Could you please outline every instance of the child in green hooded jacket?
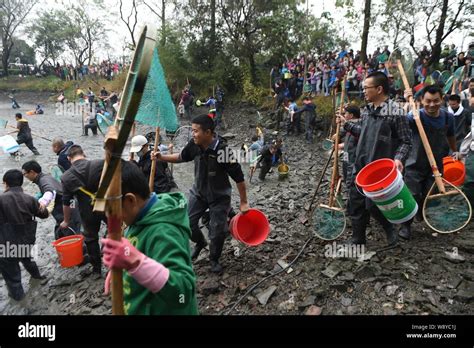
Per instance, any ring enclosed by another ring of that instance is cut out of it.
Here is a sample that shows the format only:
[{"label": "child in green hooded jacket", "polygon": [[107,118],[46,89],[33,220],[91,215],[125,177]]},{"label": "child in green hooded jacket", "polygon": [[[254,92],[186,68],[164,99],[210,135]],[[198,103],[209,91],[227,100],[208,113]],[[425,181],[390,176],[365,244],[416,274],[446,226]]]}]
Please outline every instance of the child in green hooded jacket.
[{"label": "child in green hooded jacket", "polygon": [[[125,232],[125,237],[120,242],[109,239],[102,239],[104,264],[109,268],[124,269],[123,281],[124,299],[124,312],[129,315],[198,315],[196,295],[195,275],[192,266],[190,254],[189,241],[191,234],[187,212],[187,205],[185,196],[181,193],[161,194],[150,193],[145,176],[136,166],[128,162],[122,162],[122,203],[123,219],[128,227]],[[110,290],[110,271],[106,281],[106,294]]]}]

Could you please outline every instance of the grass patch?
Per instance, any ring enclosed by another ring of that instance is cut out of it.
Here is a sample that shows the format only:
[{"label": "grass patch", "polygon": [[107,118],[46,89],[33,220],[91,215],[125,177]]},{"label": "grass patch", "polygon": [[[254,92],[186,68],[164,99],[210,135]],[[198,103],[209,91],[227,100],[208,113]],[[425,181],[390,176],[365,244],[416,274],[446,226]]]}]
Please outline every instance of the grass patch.
[{"label": "grass patch", "polygon": [[72,100],[76,99],[76,88],[87,90],[90,86],[97,95],[102,87],[105,87],[109,92],[113,90],[120,91],[125,84],[126,74],[122,73],[113,80],[109,81],[105,79],[96,79],[88,77],[81,81],[64,81],[54,76],[50,76],[39,78],[33,76],[23,77],[10,76],[10,77],[0,79],[0,91],[9,92],[14,89],[18,92],[48,92],[54,94],[53,98],[63,90],[67,99]]}]

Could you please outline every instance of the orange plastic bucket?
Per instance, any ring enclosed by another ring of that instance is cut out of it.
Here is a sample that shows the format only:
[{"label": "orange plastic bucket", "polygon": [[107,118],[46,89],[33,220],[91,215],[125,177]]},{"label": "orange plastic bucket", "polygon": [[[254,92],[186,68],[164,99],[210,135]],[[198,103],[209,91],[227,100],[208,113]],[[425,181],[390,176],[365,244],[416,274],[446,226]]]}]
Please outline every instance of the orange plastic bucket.
[{"label": "orange plastic bucket", "polygon": [[71,236],[63,237],[53,242],[53,246],[55,247],[59,257],[60,261],[60,265],[65,268],[73,267],[78,265],[83,262],[83,243],[84,237],[81,235],[73,235]]},{"label": "orange plastic bucket", "polygon": [[267,238],[270,232],[270,225],[266,216],[259,209],[251,209],[245,214],[240,213],[232,219],[229,225],[229,229],[232,236],[236,239],[249,246],[256,246],[262,244]]},{"label": "orange plastic bucket", "polygon": [[397,169],[395,163],[392,159],[384,158],[375,161],[364,167],[359,173],[356,178],[356,184],[361,187],[365,191],[370,192],[379,191],[384,189],[388,187],[396,180],[397,176]]},{"label": "orange plastic bucket", "polygon": [[443,176],[445,180],[456,186],[460,186],[464,183],[466,175],[466,171],[465,166],[462,162],[455,159],[449,156],[443,158],[443,163],[444,171]]}]

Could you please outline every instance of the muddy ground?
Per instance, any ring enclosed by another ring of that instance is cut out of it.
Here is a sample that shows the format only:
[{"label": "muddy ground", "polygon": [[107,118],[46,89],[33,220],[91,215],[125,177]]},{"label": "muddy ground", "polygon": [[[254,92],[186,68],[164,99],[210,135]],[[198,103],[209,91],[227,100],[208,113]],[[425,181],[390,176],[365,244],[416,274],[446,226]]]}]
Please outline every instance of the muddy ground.
[{"label": "muddy ground", "polygon": [[[472,223],[460,233],[444,235],[432,233],[423,222],[414,225],[414,238],[408,242],[402,241],[396,249],[376,252],[385,245],[385,238],[374,222],[368,229],[367,261],[362,261],[352,258],[333,258],[325,256],[327,242],[314,238],[309,241],[305,249],[300,253],[302,247],[312,235],[312,225],[302,223],[322,168],[329,154],[321,149],[321,140],[325,137],[322,132],[314,145],[307,145],[301,137],[284,137],[286,158],[291,169],[289,179],[280,182],[276,168],[263,185],[255,177],[252,184],[248,184],[249,204],[267,213],[272,230],[268,240],[258,247],[248,247],[228,237],[222,257],[225,272],[219,276],[209,273],[208,251],[203,252],[193,266],[197,275],[198,298],[200,313],[209,315],[226,314],[251,286],[300,256],[289,271],[281,272],[265,281],[257,288],[244,297],[231,314],[297,315],[306,314],[338,315],[353,314],[472,314],[474,289],[474,232]],[[38,255],[37,260],[40,269],[48,278],[43,281],[31,280],[27,272],[22,270],[22,280],[27,296],[19,303],[9,299],[4,282],[0,280],[0,314],[67,314],[76,315],[111,313],[110,297],[102,295],[104,278],[92,277],[90,266],[67,269],[60,268],[56,253],[52,246],[54,221],[50,219],[40,222],[37,234]],[[34,108],[36,103],[44,103],[45,114],[29,118],[32,130],[49,138],[60,136],[82,145],[90,158],[103,158],[103,136],[81,137],[81,122],[79,116],[57,115],[54,103],[48,102],[48,96],[23,93],[17,96],[23,113]],[[250,106],[240,105],[227,111],[228,131],[237,136],[228,142],[237,149],[253,135],[257,117],[256,109]],[[58,160],[47,141],[35,137],[35,143],[42,156],[34,157],[24,145],[21,150],[24,155],[18,162],[4,154],[0,155],[1,174],[12,168],[20,168],[25,161],[36,158],[47,172]],[[174,175],[181,190],[187,193],[193,181],[193,164],[183,164],[174,166]],[[0,116],[14,126],[14,113],[6,95],[0,95]],[[327,201],[329,170],[317,198],[321,203]],[[39,190],[32,184],[26,182],[23,189],[32,194]],[[341,243],[350,237],[350,225],[336,242]],[[234,188],[233,207],[238,208],[238,195]],[[151,128],[139,127],[139,132],[146,133]],[[450,257],[447,253],[458,251],[458,257]],[[243,166],[248,179],[248,166]]]}]

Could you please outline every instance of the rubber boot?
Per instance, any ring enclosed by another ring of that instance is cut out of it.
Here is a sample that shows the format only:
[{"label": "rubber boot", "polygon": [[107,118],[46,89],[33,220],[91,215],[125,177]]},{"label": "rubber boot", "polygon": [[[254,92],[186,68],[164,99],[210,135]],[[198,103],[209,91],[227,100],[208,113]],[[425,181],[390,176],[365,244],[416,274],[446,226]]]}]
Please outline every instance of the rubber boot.
[{"label": "rubber boot", "polygon": [[191,257],[192,261],[193,260],[197,259],[200,253],[208,244],[205,240],[203,240],[195,244]]},{"label": "rubber boot", "polygon": [[34,280],[35,279],[41,280],[46,279],[46,277],[41,275],[40,271],[36,263],[37,262],[31,261],[27,262],[22,262],[22,263],[24,267]]},{"label": "rubber boot", "polygon": [[393,246],[397,244],[398,242],[398,234],[397,234],[393,225],[388,226],[390,227],[385,227],[384,230],[386,234],[387,240],[387,245],[389,246]]},{"label": "rubber boot", "polygon": [[17,301],[21,301],[25,296],[25,294],[22,285],[16,286],[15,287],[9,286],[8,282],[7,284],[8,294],[13,300]]},{"label": "rubber boot", "polygon": [[349,242],[349,244],[355,245],[359,244],[364,245],[366,244],[366,231],[365,226],[361,226],[361,223],[358,221],[352,221],[352,236]]},{"label": "rubber boot", "polygon": [[211,239],[210,250],[210,254],[211,272],[216,273],[222,273],[223,269],[219,262],[219,259],[222,253],[225,237],[219,237],[212,240]]},{"label": "rubber boot", "polygon": [[401,226],[398,233],[399,237],[400,237],[406,240],[410,240],[411,238],[411,221],[404,223]]},{"label": "rubber boot", "polygon": [[90,241],[85,243],[86,245],[88,254],[90,259],[90,263],[92,264],[93,268],[93,273],[101,274],[101,267],[102,263],[101,258],[100,248],[98,240],[94,240],[96,241]]}]

